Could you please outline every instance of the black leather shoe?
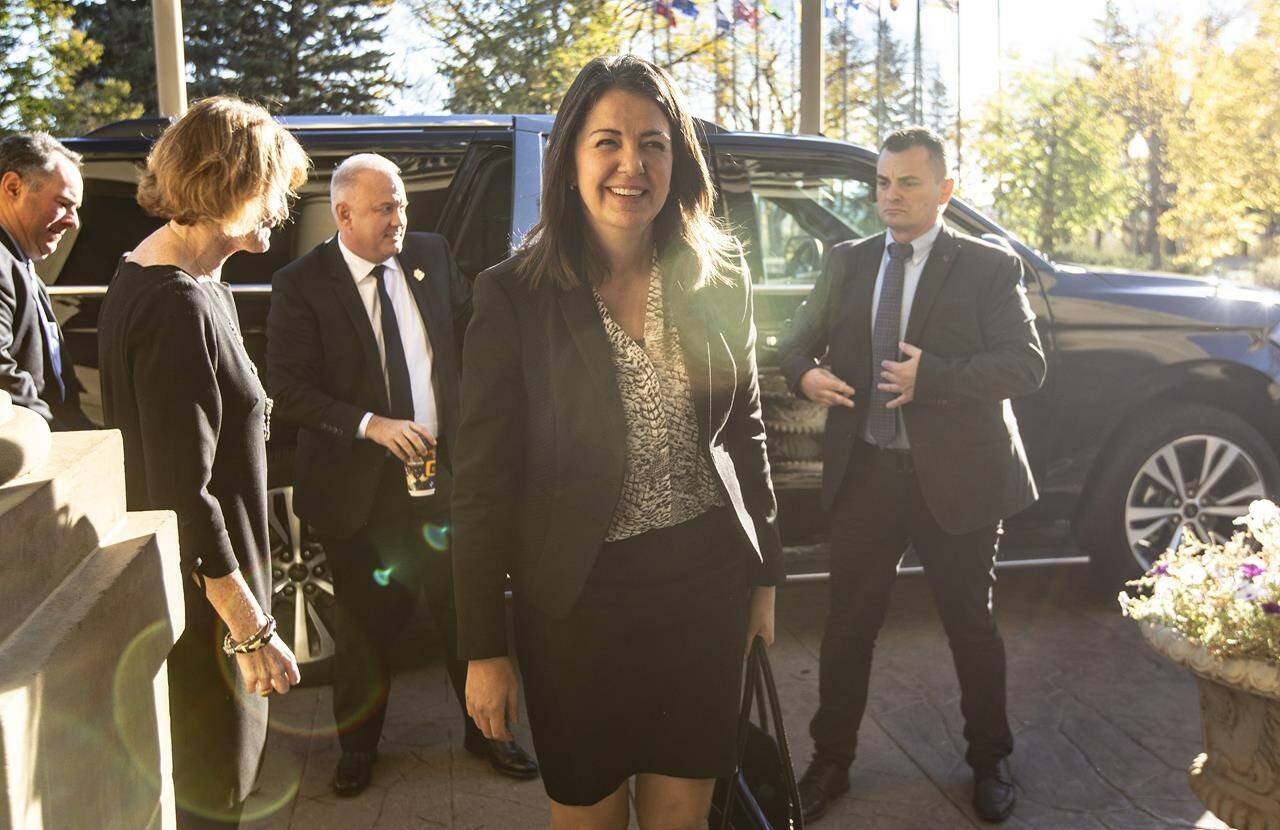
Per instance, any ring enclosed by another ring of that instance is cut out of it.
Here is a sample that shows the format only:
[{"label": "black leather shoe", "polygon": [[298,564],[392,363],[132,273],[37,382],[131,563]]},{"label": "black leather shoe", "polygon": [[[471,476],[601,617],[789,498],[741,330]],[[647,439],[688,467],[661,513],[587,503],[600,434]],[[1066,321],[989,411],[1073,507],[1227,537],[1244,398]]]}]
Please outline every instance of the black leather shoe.
[{"label": "black leather shoe", "polygon": [[373,766],[377,759],[377,750],[365,752],[359,751],[343,753],[336,768],[332,784],[334,792],[339,796],[347,798],[356,796],[368,787],[371,781]]},{"label": "black leather shoe", "polygon": [[973,807],[977,815],[985,821],[996,823],[1005,821],[1012,813],[1017,800],[1009,762],[1007,758],[1002,758],[992,764],[975,767],[974,780]]},{"label": "black leather shoe", "polygon": [[820,759],[814,759],[798,783],[798,787],[803,818],[806,823],[816,820],[824,814],[834,800],[850,789],[848,768],[838,763]]},{"label": "black leather shoe", "polygon": [[515,741],[498,741],[485,739],[482,735],[468,735],[464,739],[464,749],[471,754],[487,759],[494,770],[503,775],[518,779],[531,779],[538,776],[539,770],[537,763]]}]

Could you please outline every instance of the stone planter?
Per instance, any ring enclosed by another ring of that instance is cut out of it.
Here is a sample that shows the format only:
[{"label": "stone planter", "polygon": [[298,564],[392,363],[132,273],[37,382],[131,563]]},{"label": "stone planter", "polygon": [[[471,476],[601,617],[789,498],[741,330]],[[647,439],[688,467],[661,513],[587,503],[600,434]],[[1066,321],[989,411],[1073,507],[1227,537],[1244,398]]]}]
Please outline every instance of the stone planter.
[{"label": "stone planter", "polygon": [[1200,688],[1203,741],[1206,750],[1193,761],[1189,770],[1189,786],[1206,808],[1236,830],[1280,830],[1280,666],[1258,660],[1216,659],[1201,646],[1166,627],[1146,622],[1139,624],[1144,638],[1156,651],[1193,672]]}]

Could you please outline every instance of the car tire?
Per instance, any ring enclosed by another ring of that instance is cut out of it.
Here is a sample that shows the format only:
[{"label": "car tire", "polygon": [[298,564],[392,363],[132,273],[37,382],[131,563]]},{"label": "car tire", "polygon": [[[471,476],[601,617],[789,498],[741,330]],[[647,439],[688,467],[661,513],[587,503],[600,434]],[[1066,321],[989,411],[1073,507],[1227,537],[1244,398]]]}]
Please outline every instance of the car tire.
[{"label": "car tire", "polygon": [[277,621],[279,635],[295,654],[302,677],[301,686],[325,685],[331,682],[334,648],[332,634],[337,611],[333,600],[332,576],[325,557],[325,551],[312,530],[293,512],[293,488],[289,480],[292,468],[291,449],[272,448],[269,454],[268,518],[271,564],[271,612]]},{"label": "car tire", "polygon": [[1280,465],[1272,448],[1255,428],[1234,414],[1202,404],[1175,404],[1127,425],[1115,442],[1103,469],[1085,496],[1087,509],[1080,538],[1099,576],[1113,587],[1143,574],[1165,549],[1176,546],[1187,531],[1218,542],[1231,536],[1234,517],[1244,513],[1253,499],[1270,497],[1280,489]]}]

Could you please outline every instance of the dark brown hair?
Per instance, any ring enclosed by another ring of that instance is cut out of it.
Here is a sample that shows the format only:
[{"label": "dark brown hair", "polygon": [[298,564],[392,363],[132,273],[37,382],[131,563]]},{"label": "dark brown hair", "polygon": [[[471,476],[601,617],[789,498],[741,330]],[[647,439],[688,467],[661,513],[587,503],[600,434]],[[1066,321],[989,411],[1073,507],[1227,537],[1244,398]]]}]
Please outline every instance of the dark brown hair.
[{"label": "dark brown hair", "polygon": [[151,150],[137,193],[137,202],[150,214],[185,225],[206,221],[218,224],[231,236],[243,233],[266,221],[281,223],[289,217],[289,200],[306,180],[310,161],[294,137],[259,106],[228,96],[204,98],[164,131]]},{"label": "dark brown hair", "polygon": [[888,135],[884,141],[881,150],[895,153],[904,151],[914,147],[923,147],[927,149],[939,181],[946,179],[948,174],[948,164],[946,146],[941,136],[928,128],[916,126],[898,130]]},{"label": "dark brown hair", "polygon": [[736,244],[712,213],[713,184],[695,126],[681,95],[670,76],[662,69],[634,55],[594,58],[579,72],[561,103],[549,139],[544,161],[540,216],[521,247],[520,273],[536,285],[546,279],[565,290],[587,283],[598,284],[608,273],[588,233],[579,195],[569,187],[574,179],[576,141],[591,110],[605,93],[615,89],[636,93],[654,101],[671,125],[673,159],[670,191],[653,224],[655,242],[660,256],[665,258],[678,243],[690,251],[697,270],[687,287],[692,290],[725,278],[726,272],[737,266]]}]

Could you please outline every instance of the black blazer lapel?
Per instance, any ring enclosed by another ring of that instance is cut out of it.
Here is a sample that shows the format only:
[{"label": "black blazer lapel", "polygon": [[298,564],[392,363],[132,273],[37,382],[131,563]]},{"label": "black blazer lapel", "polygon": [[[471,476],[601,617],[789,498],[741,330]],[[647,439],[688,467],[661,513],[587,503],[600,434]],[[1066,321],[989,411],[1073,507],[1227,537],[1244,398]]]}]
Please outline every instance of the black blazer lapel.
[{"label": "black blazer lapel", "polygon": [[610,401],[620,402],[608,338],[596,308],[594,299],[588,287],[581,286],[559,293],[557,300],[572,339],[586,365],[588,374],[603,396]]},{"label": "black blazer lapel", "polygon": [[[376,377],[382,377],[382,363],[371,323],[349,269],[334,237],[326,245],[325,257],[331,283],[334,291],[354,327],[367,363]],[[390,411],[385,383],[379,383],[380,398],[385,407],[384,412]]]},{"label": "black blazer lapel", "polygon": [[850,286],[847,297],[845,312],[840,324],[849,324],[853,326],[858,371],[870,373],[872,316],[875,287],[885,247],[885,235],[881,234],[876,242],[865,247],[858,259],[851,263]]},{"label": "black blazer lapel", "polygon": [[921,334],[933,305],[939,294],[959,251],[959,245],[955,238],[944,226],[935,241],[921,274],[914,297],[906,331],[906,341],[919,347]]},{"label": "black blazer lapel", "polygon": [[676,329],[682,348],[700,435],[705,444],[710,444],[711,436],[722,428],[731,410],[736,387],[737,367],[723,334],[724,326],[716,319],[715,311],[710,305],[710,290],[689,291],[679,280],[664,275],[664,313],[669,316]]}]

